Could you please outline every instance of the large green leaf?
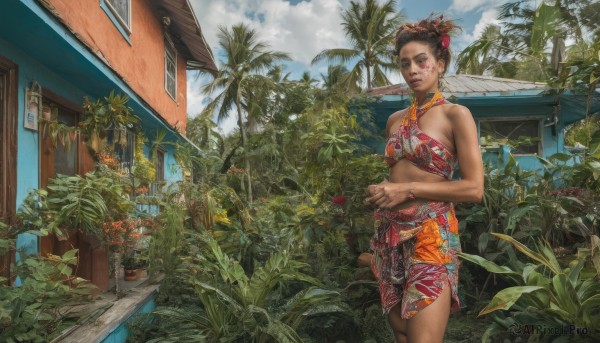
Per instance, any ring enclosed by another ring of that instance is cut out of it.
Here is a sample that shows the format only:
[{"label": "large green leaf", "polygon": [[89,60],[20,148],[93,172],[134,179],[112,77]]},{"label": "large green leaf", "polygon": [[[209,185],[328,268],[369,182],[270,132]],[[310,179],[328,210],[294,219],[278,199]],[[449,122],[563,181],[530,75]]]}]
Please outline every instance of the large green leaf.
[{"label": "large green leaf", "polygon": [[553,292],[554,296],[559,308],[565,311],[574,319],[577,317],[577,313],[580,306],[580,303],[576,292],[567,275],[563,274],[558,274],[553,277],[552,282],[553,288]]},{"label": "large green leaf", "polygon": [[479,312],[479,316],[487,314],[497,310],[506,310],[510,309],[519,298],[525,293],[529,293],[540,290],[545,290],[545,288],[540,286],[517,286],[504,289],[497,293],[486,307]]},{"label": "large green leaf", "polygon": [[544,255],[535,252],[531,250],[521,243],[516,240],[510,236],[502,234],[496,233],[490,233],[493,235],[503,240],[510,242],[513,246],[526,255],[531,258],[544,265],[552,270],[554,274],[558,274],[562,272],[561,267],[557,264],[556,260],[552,261],[548,260]]},{"label": "large green leaf", "polygon": [[599,329],[600,317],[600,311],[597,310],[600,308],[600,294],[596,294],[582,302],[577,317],[586,325],[596,327],[594,328]]},{"label": "large green leaf", "polygon": [[500,266],[491,261],[487,260],[480,256],[460,252],[462,253],[458,253],[458,256],[466,260],[476,264],[484,268],[488,271],[493,273],[504,274],[519,274],[506,266]]},{"label": "large green leaf", "polygon": [[558,31],[563,21],[559,7],[547,5],[545,2],[542,2],[536,11],[531,30],[531,37],[530,46],[533,53],[541,55],[546,47],[548,39],[558,33]]}]

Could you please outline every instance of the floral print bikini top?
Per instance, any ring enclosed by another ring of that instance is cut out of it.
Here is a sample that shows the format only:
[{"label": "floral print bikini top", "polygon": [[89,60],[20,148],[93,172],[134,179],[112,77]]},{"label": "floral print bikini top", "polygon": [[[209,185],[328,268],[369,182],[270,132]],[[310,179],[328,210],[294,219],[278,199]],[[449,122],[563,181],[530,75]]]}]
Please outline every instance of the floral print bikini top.
[{"label": "floral print bikini top", "polygon": [[418,126],[418,119],[431,108],[435,106],[448,103],[441,93],[436,92],[433,96],[424,106],[418,108],[415,101],[401,120],[401,124],[397,131],[390,133],[386,141],[385,154],[385,159],[390,167],[402,159],[405,158],[421,169],[428,172],[441,176],[449,180],[451,179],[455,162],[455,157],[444,144],[420,130]]}]

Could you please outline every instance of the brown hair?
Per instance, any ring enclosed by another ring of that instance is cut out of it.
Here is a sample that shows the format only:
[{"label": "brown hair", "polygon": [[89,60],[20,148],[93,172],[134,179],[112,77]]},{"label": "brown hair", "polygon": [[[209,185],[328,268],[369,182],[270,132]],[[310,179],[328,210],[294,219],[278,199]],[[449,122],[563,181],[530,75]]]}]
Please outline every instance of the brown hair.
[{"label": "brown hair", "polygon": [[423,42],[429,45],[436,60],[443,60],[445,63],[444,73],[447,70],[451,60],[451,56],[449,48],[451,34],[460,29],[452,20],[444,20],[442,15],[435,17],[433,15],[418,22],[403,24],[397,31],[395,39],[395,43],[394,56],[399,56],[400,51],[403,46],[412,41],[418,41]]}]

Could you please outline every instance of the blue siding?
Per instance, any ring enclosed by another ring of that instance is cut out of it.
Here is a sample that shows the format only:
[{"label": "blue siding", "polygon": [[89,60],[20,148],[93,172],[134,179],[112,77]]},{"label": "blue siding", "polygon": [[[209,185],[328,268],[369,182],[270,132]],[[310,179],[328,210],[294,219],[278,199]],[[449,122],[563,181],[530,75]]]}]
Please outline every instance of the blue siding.
[{"label": "blue siding", "polygon": [[181,168],[178,164],[175,158],[175,148],[171,147],[165,151],[165,179],[167,183],[171,183],[182,180],[183,176]]},{"label": "blue siding", "polygon": [[[70,101],[80,104],[86,95],[91,99],[107,96],[112,90],[126,94],[130,97],[129,105],[142,120],[145,132],[155,132],[162,129],[167,132],[166,140],[171,142],[184,140],[181,135],[167,125],[163,119],[120,78],[69,31],[34,0],[6,0],[0,6],[0,54],[18,65],[18,139],[16,200],[17,210],[31,190],[39,188],[39,132],[23,128],[23,120],[25,89],[32,81],[36,81],[44,88]],[[177,168],[171,168],[175,163],[173,150],[168,150],[165,155],[165,178],[171,182],[181,180],[181,171]],[[18,237],[16,249],[23,249],[28,253],[38,253],[38,237],[24,233]]]},{"label": "blue siding", "polygon": [[[33,60],[26,54],[10,43],[0,38],[1,54],[7,58],[18,64],[18,122],[17,137],[18,141],[17,162],[17,182],[16,197],[17,209],[30,191],[39,188],[39,132],[24,128],[24,108],[26,87],[33,81],[37,82],[44,88],[50,89],[55,93],[78,104],[82,101],[84,93],[76,87],[67,82],[58,75],[37,61]],[[22,249],[29,254],[34,254],[38,252],[38,237],[30,234],[23,234],[18,237],[17,244],[17,250]],[[16,260],[20,260],[19,253]]]}]

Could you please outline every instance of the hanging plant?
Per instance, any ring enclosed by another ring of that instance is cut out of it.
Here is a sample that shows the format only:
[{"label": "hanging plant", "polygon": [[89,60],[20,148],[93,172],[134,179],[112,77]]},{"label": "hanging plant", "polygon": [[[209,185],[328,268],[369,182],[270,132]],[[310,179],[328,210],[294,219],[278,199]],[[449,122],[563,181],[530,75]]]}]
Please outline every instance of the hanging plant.
[{"label": "hanging plant", "polygon": [[105,97],[103,101],[99,99],[94,102],[90,101],[87,97],[84,97],[83,110],[83,120],[79,122],[79,127],[88,146],[93,152],[97,154],[102,151],[104,145],[108,130],[113,130],[114,134],[114,142],[123,145],[127,145],[127,128],[131,128],[139,122],[139,118],[132,114],[132,110],[125,105],[129,99],[126,95],[115,95],[112,90],[108,97]]},{"label": "hanging plant", "polygon": [[72,144],[79,135],[79,128],[67,125],[58,121],[58,107],[51,107],[49,110],[49,117],[40,116],[39,121],[41,134],[44,139],[50,138],[53,148],[56,148],[59,141],[67,150],[70,150]]},{"label": "hanging plant", "polygon": [[113,90],[109,95],[103,99],[99,99],[93,102],[84,96],[82,119],[76,127],[66,125],[58,121],[58,109],[55,107],[50,108],[49,116],[41,116],[39,120],[41,128],[41,133],[43,137],[50,137],[54,148],[59,142],[69,150],[71,145],[80,134],[96,159],[101,152],[107,147],[106,137],[109,130],[113,131],[113,142],[122,146],[126,146],[127,142],[127,130],[132,128],[139,122],[139,118],[132,113],[132,109],[125,105],[129,99],[126,95],[115,95]]}]

